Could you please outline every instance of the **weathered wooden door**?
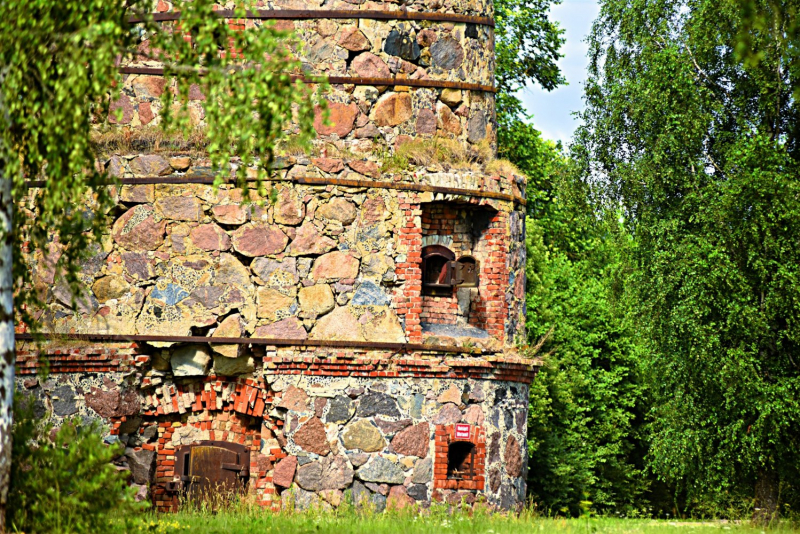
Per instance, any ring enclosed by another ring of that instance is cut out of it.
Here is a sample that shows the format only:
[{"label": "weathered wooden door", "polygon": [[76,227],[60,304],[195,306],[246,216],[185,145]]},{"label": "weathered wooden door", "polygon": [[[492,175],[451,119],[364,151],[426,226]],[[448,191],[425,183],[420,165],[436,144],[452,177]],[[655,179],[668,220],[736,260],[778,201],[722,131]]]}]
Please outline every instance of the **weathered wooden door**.
[{"label": "weathered wooden door", "polygon": [[215,508],[229,499],[233,495],[244,491],[249,474],[249,451],[242,445],[216,441],[208,441],[182,447],[177,454],[176,468],[181,477],[187,500],[194,503],[204,502]]}]

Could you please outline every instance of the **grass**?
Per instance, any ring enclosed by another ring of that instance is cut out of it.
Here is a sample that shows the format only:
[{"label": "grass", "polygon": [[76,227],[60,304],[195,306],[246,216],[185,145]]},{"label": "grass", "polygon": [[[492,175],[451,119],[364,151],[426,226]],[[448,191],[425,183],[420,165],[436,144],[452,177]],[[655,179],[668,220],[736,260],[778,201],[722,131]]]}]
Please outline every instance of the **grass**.
[{"label": "grass", "polygon": [[410,511],[392,511],[382,514],[360,513],[344,505],[334,512],[317,511],[272,513],[251,505],[240,505],[218,513],[200,510],[158,515],[150,513],[120,518],[115,525],[120,531],[165,534],[182,532],[231,534],[246,533],[287,533],[344,534],[358,533],[383,534],[412,534],[435,533],[458,534],[507,534],[540,533],[576,534],[591,533],[626,534],[664,534],[685,532],[695,534],[718,533],[764,534],[798,532],[790,522],[783,522],[768,529],[758,528],[747,522],[629,519],[597,517],[573,519],[546,518],[528,511],[518,515],[493,513],[479,509],[471,514],[464,512],[451,513],[446,506],[436,505],[421,514]]},{"label": "grass", "polygon": [[498,174],[502,176],[519,175],[523,174],[513,163],[506,159],[495,159],[486,164],[485,171],[491,174]]},{"label": "grass", "polygon": [[411,165],[428,167],[433,164],[438,164],[449,170],[477,170],[492,159],[492,150],[488,140],[471,147],[460,141],[437,136],[432,138],[417,138],[406,142],[397,147],[393,154],[385,158],[382,168],[383,172],[395,172],[405,170]]},{"label": "grass", "polygon": [[291,156],[298,157],[302,156],[317,157],[319,156],[319,147],[309,142],[301,142],[299,136],[290,136],[279,141],[275,149],[275,154],[278,156]]},{"label": "grass", "polygon": [[112,128],[94,131],[91,136],[91,141],[99,158],[107,159],[113,155],[122,155],[142,153],[175,154],[201,155],[206,153],[208,139],[203,128],[198,127],[187,134],[178,133],[170,135],[165,134],[159,127],[134,128]]},{"label": "grass", "polygon": [[446,171],[467,171],[486,172],[505,175],[520,174],[519,170],[508,160],[494,158],[494,154],[488,139],[474,145],[470,145],[458,140],[436,136],[432,138],[418,138],[405,142],[396,149],[393,154],[384,156],[381,171],[386,172],[398,172],[407,170],[414,166],[427,167],[433,165],[439,165]]}]

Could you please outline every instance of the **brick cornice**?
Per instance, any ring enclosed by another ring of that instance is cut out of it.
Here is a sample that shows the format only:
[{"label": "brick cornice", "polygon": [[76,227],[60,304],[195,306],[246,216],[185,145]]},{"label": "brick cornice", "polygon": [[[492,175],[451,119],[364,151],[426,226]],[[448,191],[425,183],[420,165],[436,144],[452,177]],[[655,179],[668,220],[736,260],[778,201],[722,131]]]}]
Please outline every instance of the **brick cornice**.
[{"label": "brick cornice", "polygon": [[[541,361],[508,354],[491,355],[476,357],[459,357],[434,351],[402,353],[391,351],[370,351],[362,349],[327,350],[292,347],[260,346],[254,354],[262,359],[264,376],[291,375],[330,376],[334,377],[395,378],[481,379],[525,383],[531,382]],[[137,343],[96,343],[88,346],[68,348],[21,344],[17,351],[16,366],[18,375],[35,375],[46,360],[52,373],[124,372],[136,367],[147,367],[150,358]]]}]

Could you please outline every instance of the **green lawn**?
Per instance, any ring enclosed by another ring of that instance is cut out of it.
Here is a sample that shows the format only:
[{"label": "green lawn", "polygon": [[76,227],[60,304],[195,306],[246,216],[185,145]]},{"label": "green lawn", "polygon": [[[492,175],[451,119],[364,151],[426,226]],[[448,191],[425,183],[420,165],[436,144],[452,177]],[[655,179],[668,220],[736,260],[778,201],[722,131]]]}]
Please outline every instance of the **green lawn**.
[{"label": "green lawn", "polygon": [[629,534],[663,534],[685,532],[695,534],[732,532],[754,534],[763,533],[799,532],[788,521],[766,530],[747,523],[716,521],[681,521],[604,518],[570,519],[548,519],[525,514],[519,516],[477,513],[471,517],[465,514],[449,514],[443,509],[436,509],[424,515],[405,513],[391,513],[378,515],[347,513],[287,513],[275,514],[258,510],[243,509],[215,514],[198,512],[163,515],[148,514],[120,519],[118,526],[128,532],[147,532],[166,534],[182,532],[231,534],[240,533],[304,533],[337,534],[360,533],[393,534],[440,533],[470,533],[513,534],[529,532],[550,532],[568,534],[590,533]]}]

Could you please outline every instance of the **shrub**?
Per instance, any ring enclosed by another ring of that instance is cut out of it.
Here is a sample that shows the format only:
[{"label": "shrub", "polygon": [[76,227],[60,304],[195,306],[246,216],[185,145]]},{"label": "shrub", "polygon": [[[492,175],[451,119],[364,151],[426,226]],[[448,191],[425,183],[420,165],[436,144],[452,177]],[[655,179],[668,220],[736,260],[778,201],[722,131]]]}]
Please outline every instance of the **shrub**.
[{"label": "shrub", "polygon": [[68,420],[57,430],[52,423],[36,419],[33,412],[33,398],[16,397],[14,414],[11,482],[9,494],[7,525],[13,531],[40,533],[61,533],[102,532],[106,530],[110,516],[142,507],[134,503],[133,490],[126,483],[127,474],[117,470],[111,462],[120,455],[122,447],[103,443],[99,423],[84,424],[78,417]]}]

